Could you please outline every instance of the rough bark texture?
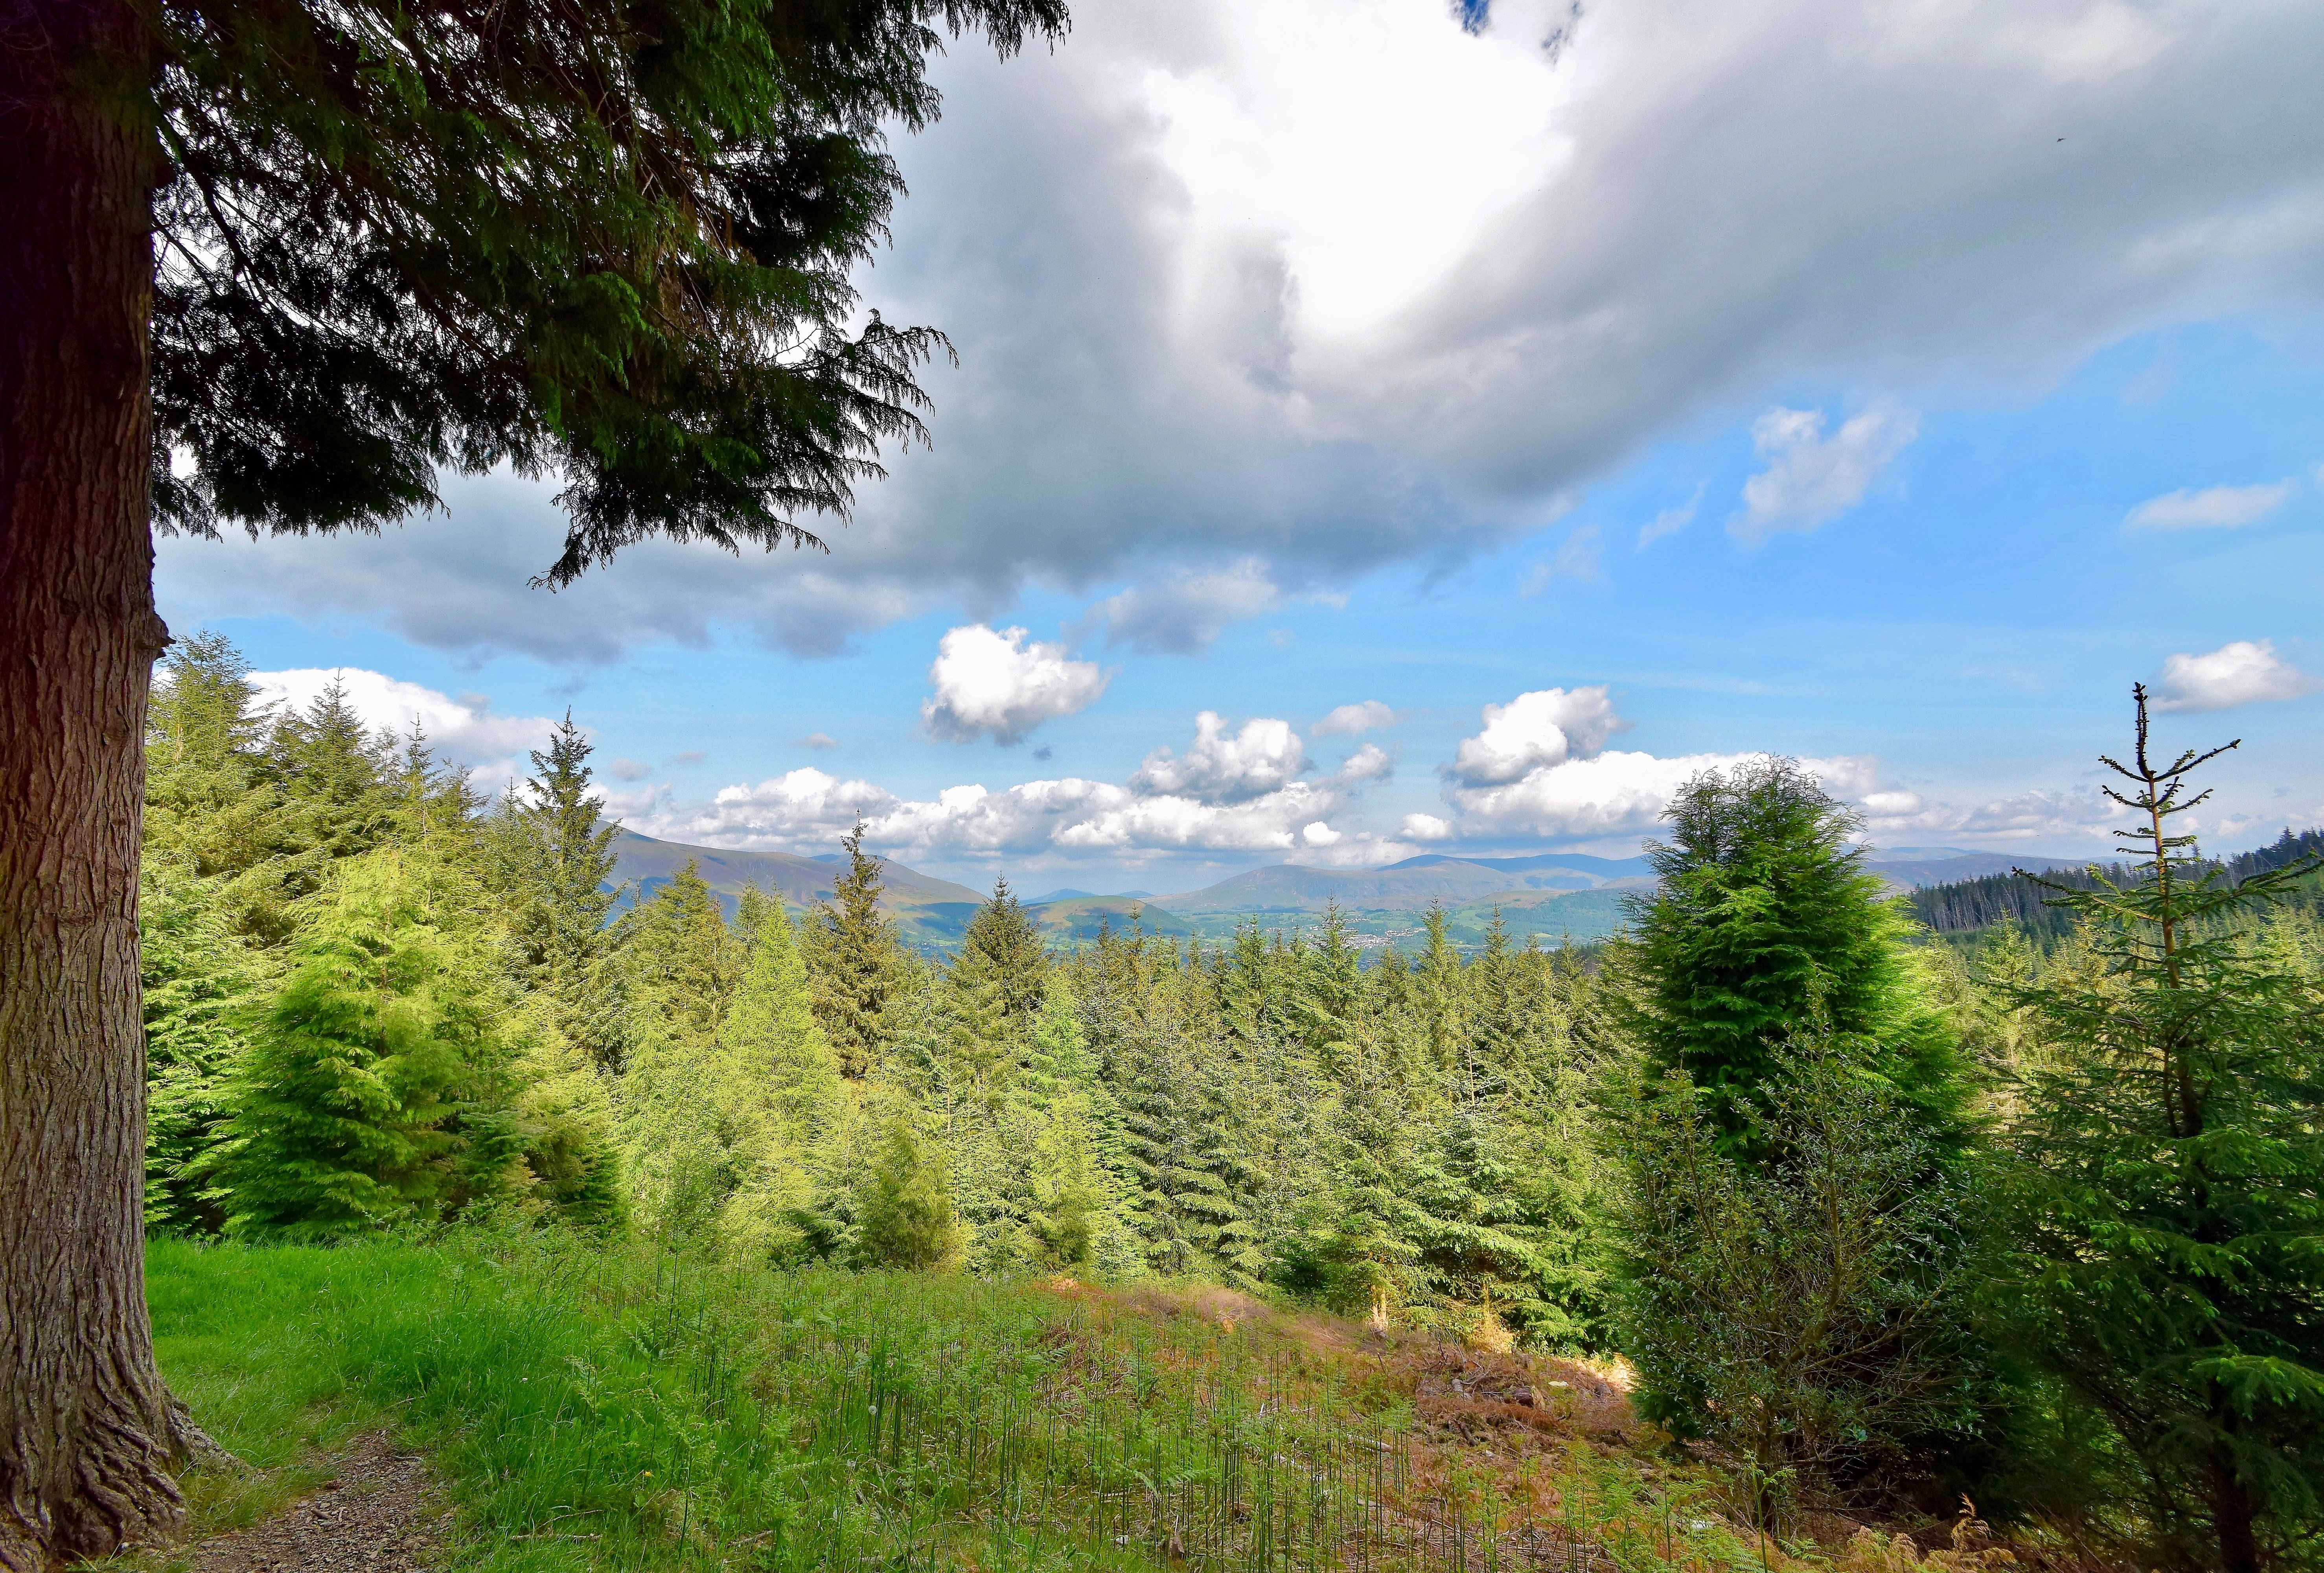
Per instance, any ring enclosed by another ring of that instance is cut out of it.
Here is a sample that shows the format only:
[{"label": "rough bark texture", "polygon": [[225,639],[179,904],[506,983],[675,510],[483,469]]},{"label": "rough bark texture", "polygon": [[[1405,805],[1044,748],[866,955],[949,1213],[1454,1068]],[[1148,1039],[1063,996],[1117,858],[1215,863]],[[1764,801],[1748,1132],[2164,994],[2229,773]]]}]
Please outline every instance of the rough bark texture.
[{"label": "rough bark texture", "polygon": [[143,775],[141,740],[152,664],[166,637],[152,602],[147,393],[152,133],[120,107],[138,101],[139,26],[118,0],[0,0],[0,1567],[21,1571],[170,1534],[183,1519],[169,1466],[181,1450],[180,1422],[154,1365],[141,1267],[144,1076],[135,902]]}]

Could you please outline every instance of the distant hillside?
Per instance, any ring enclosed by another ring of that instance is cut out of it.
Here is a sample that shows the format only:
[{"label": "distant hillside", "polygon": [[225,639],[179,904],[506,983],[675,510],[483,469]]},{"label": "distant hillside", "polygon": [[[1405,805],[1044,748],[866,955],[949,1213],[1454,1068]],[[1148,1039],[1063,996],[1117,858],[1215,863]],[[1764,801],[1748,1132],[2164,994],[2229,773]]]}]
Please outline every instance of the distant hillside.
[{"label": "distant hillside", "polygon": [[[1105,896],[1066,887],[1027,906],[1054,944],[1090,942],[1102,930],[1224,939],[1254,919],[1266,930],[1310,929],[1335,902],[1360,946],[1410,948],[1422,935],[1422,914],[1441,902],[1452,939],[1466,948],[1483,944],[1497,913],[1514,940],[1591,942],[1614,934],[1627,920],[1626,898],[1654,888],[1646,859],[1554,853],[1507,858],[1424,855],[1380,869],[1348,870],[1280,865],[1251,870],[1196,891],[1150,897],[1137,892]],[[731,917],[747,885],[779,894],[794,911],[831,896],[841,857],[718,848],[659,841],[624,830],[616,836],[614,881],[650,897],[691,858]],[[948,951],[957,945],[985,893],[885,861],[883,904],[907,943],[927,951]],[[1877,852],[1866,865],[1902,892],[1963,891],[1998,880],[2007,886],[2012,865],[2045,869],[2072,866],[2066,860],[1939,847]],[[1983,926],[1969,914],[2024,899],[1987,893],[1944,898],[1960,927]]]},{"label": "distant hillside", "polygon": [[[833,896],[839,858],[830,856],[812,858],[787,853],[717,848],[665,842],[622,829],[613,842],[614,884],[633,884],[649,899],[690,859],[732,919],[744,887],[754,884],[764,892],[778,894],[795,910]],[[897,920],[901,939],[920,948],[947,948],[955,944],[984,896],[963,885],[925,874],[891,861],[884,864],[882,909]]]},{"label": "distant hillside", "polygon": [[[1943,883],[1932,883],[1912,892],[1908,902],[1916,919],[1939,935],[1969,936],[2005,921],[2015,921],[2039,943],[2051,944],[2072,932],[2072,920],[2067,911],[2045,903],[2050,893],[2028,878],[2005,870]],[[2324,830],[2312,830],[2295,836],[2287,828],[2274,844],[2207,864],[2237,881],[2311,856],[2324,856]],[[2019,865],[2070,888],[2088,890],[2097,885],[2086,864],[2037,864],[2021,861]],[[2117,884],[2135,881],[2136,872],[2120,864],[2108,863],[2101,872]]]},{"label": "distant hillside", "polygon": [[1332,901],[1352,911],[1424,911],[1434,902],[1454,907],[1504,894],[1651,886],[1652,880],[1640,859],[1618,865],[1605,859],[1530,859],[1491,862],[1430,856],[1377,870],[1337,870],[1280,864],[1235,875],[1202,890],[1157,897],[1157,903],[1185,916],[1253,913],[1321,912]]},{"label": "distant hillside", "polygon": [[1028,910],[1052,942],[1064,943],[1094,940],[1104,929],[1123,935],[1134,931],[1185,938],[1199,931],[1193,923],[1149,901],[1129,895],[1076,895],[1028,903]]},{"label": "distant hillside", "polygon": [[1909,890],[2010,873],[2013,868],[2024,868],[2037,872],[2080,866],[2087,859],[2063,858],[2040,854],[1975,852],[1954,848],[1899,848],[1874,851],[1865,865],[1898,889]]}]

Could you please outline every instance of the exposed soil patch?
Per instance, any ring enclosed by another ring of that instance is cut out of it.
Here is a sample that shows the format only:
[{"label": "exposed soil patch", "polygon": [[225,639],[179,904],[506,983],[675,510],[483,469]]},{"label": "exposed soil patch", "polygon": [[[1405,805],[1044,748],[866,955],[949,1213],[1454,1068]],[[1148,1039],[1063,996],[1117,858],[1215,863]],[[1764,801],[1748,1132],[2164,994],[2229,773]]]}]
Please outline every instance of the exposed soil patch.
[{"label": "exposed soil patch", "polygon": [[1574,1362],[1546,1356],[1483,1352],[1441,1346],[1416,1352],[1409,1360],[1416,1374],[1415,1409],[1422,1421],[1466,1444],[1480,1441],[1498,1431],[1527,1430],[1609,1442],[1628,1441],[1635,1425],[1626,1396],[1603,1375]]},{"label": "exposed soil patch", "polygon": [[357,1439],[337,1460],[335,1479],[265,1522],[202,1541],[189,1550],[195,1573],[322,1573],[326,1570],[361,1569],[364,1573],[420,1573],[428,1567],[447,1511],[421,1457],[400,1448],[383,1433]]}]

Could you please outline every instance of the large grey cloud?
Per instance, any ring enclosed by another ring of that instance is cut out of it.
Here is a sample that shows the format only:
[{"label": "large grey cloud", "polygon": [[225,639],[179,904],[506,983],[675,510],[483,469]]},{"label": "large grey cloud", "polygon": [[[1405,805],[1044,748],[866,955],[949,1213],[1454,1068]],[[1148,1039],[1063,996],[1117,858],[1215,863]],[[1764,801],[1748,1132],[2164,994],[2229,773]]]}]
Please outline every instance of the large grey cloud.
[{"label": "large grey cloud", "polygon": [[1747,421],[1782,388],[1817,379],[1926,410],[1965,388],[2034,387],[2120,335],[2173,319],[2314,306],[2324,283],[2324,119],[2310,112],[2310,61],[2324,57],[2324,8],[2282,0],[1966,0],[1941,7],[1861,0],[1633,0],[1591,7],[1554,63],[1538,43],[1567,5],[1502,3],[1485,37],[1460,33],[1439,0],[1194,0],[1159,13],[1119,0],[1087,0],[1063,50],[1001,64],[964,47],[943,66],[945,120],[899,148],[914,190],[865,288],[889,318],[945,327],[962,364],[931,370],[936,449],[897,457],[827,557],[644,547],[554,601],[523,584],[556,551],[549,489],[493,481],[455,487],[450,513],[351,543],[164,543],[164,604],[182,616],[270,608],[376,610],[421,643],[604,661],[641,639],[700,640],[723,623],[807,652],[944,599],[991,619],[1028,579],[1093,593],[1126,580],[1152,593],[1106,608],[1116,635],[1151,648],[1200,647],[1208,623],[1175,640],[1130,616],[1208,572],[1298,594],[1396,560],[1452,559],[1547,515],[1552,499],[1705,412]]}]

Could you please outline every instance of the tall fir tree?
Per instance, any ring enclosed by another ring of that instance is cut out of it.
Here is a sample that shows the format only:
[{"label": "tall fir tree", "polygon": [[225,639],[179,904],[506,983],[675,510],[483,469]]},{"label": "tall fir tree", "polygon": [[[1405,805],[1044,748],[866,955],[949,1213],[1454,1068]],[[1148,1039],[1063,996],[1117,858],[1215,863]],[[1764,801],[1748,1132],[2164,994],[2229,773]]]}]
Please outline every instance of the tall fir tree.
[{"label": "tall fir tree", "polygon": [[622,1001],[606,967],[613,941],[607,921],[620,894],[612,883],[616,860],[612,847],[620,827],[605,819],[593,789],[592,746],[568,712],[550,735],[548,750],[532,752],[533,776],[506,794],[495,828],[493,864],[495,883],[511,908],[509,922],[524,985],[546,993],[560,1032],[589,1051],[601,1065],[613,1066],[620,1056]]},{"label": "tall fir tree", "polygon": [[318,904],[280,994],[256,1028],[236,1079],[234,1113],[214,1157],[215,1192],[228,1234],[292,1238],[331,1238],[406,1219],[431,1219],[521,1184],[511,1172],[521,1142],[509,1118],[505,1058],[477,958],[438,921],[441,894],[429,889],[434,872],[392,847],[344,863]]},{"label": "tall fir tree", "polygon": [[1768,759],[1700,774],[1681,787],[1667,812],[1669,839],[1650,844],[1646,854],[1659,882],[1653,895],[1632,899],[1636,935],[1626,958],[1640,985],[1633,1026],[1654,1073],[1681,1069],[1702,1090],[1724,1145],[1747,1150],[1757,1140],[1757,1099],[1776,1084],[1784,1044],[1809,1032],[1850,1045],[1867,1074],[1881,1077],[1934,1129],[1958,1141],[1965,1089],[1956,1036],[1941,1015],[1927,1007],[1904,943],[1911,926],[1851,841],[1859,822],[1794,760]]},{"label": "tall fir tree", "polygon": [[890,992],[897,986],[902,961],[894,922],[880,911],[881,878],[880,860],[862,850],[863,824],[859,821],[841,843],[848,865],[836,881],[833,900],[812,909],[801,936],[815,980],[814,1006],[845,1077],[861,1081],[877,1068],[892,1032],[884,1016]]},{"label": "tall fir tree", "polygon": [[2056,967],[2011,990],[2032,1041],[2008,1133],[2015,1234],[2011,1337],[2102,1430],[2101,1489],[2138,1504],[2140,1528],[2125,1549],[2147,1565],[2238,1573],[2296,1565],[2324,1533],[2324,994],[2294,958],[2257,932],[2257,920],[2317,865],[2303,860],[2236,882],[2218,867],[2198,867],[2195,838],[2172,823],[2210,795],[2188,789],[2187,776],[2236,745],[2158,760],[2151,754],[2147,693],[2135,687],[2135,749],[2106,791],[2137,819],[2121,836],[2138,872],[2128,883],[2100,877],[2089,890],[2046,881],[2051,898],[2075,914],[2087,938],[2088,965]]},{"label": "tall fir tree", "polygon": [[[1960,1284],[1975,1240],[1955,1222],[1969,1153],[1969,1087],[1956,1027],[1924,994],[1922,973],[1904,943],[1910,926],[1850,843],[1858,821],[1794,761],[1766,758],[1690,780],[1668,809],[1669,841],[1649,845],[1659,887],[1634,902],[1637,937],[1616,950],[1618,1001],[1637,1054],[1613,1078],[1611,1128],[1631,1198],[1619,1232],[1621,1322],[1642,1374],[1637,1402],[1648,1417],[1676,1430],[1708,1430],[1748,1451],[1760,1470],[1808,1470],[1829,1490],[1967,1446],[1993,1393],[1984,1354],[1969,1333]],[[1786,1375],[1759,1383],[1776,1350]]]},{"label": "tall fir tree", "polygon": [[835,1057],[812,1010],[808,983],[791,924],[779,902],[768,902],[758,921],[750,962],[718,1032],[718,1049],[727,1076],[750,1099],[734,1118],[735,1141],[748,1143],[739,1189],[722,1233],[748,1254],[781,1260],[829,1253],[839,1234],[828,1200],[835,1183],[827,1160],[850,1114]]}]

